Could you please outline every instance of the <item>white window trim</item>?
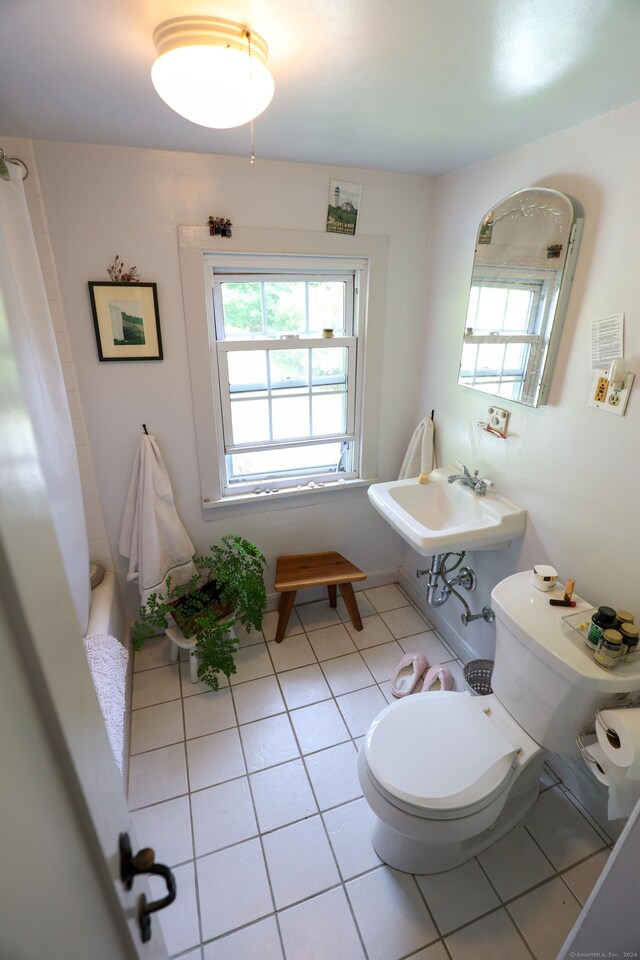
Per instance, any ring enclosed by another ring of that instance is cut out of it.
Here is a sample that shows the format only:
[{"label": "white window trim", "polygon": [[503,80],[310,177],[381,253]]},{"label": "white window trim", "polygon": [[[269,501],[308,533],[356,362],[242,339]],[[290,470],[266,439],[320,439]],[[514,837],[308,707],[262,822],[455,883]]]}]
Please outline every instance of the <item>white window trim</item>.
[{"label": "white window trim", "polygon": [[[339,257],[304,257],[304,269],[299,256],[289,258],[288,268],[282,273],[275,266],[270,273],[265,273],[265,259],[274,260],[263,255],[247,254],[235,269],[229,268],[229,260],[237,261],[237,254],[208,252],[204,257],[211,272],[211,295],[208,299],[209,308],[214,313],[208,329],[215,329],[216,341],[210,345],[216,362],[220,401],[217,428],[219,442],[218,459],[221,489],[225,500],[245,494],[273,493],[300,486],[312,488],[339,480],[359,479],[360,420],[357,414],[361,407],[365,342],[364,298],[358,293],[368,287],[368,260]],[[348,357],[347,382],[347,420],[345,430],[337,434],[249,444],[234,444],[227,360],[227,354],[258,349],[285,351],[313,348],[345,349]],[[334,336],[329,340],[304,334],[292,341],[271,337],[225,338],[222,295],[222,284],[236,277],[246,282],[249,277],[261,282],[296,277],[303,279],[338,279],[344,282],[346,289],[344,322],[345,335]],[[320,468],[278,475],[268,479],[262,478],[229,481],[227,455],[253,450],[322,445],[331,442],[350,442],[350,465],[347,471],[338,475],[334,470],[323,472]]]},{"label": "white window trim", "polygon": [[284,489],[278,493],[278,500],[292,496],[306,498],[320,494],[365,486],[377,479],[381,388],[385,323],[388,252],[389,241],[387,236],[366,236],[346,237],[318,232],[286,230],[235,229],[233,238],[209,237],[208,227],[180,226],[178,230],[184,306],[202,501],[205,519],[209,511],[236,504],[259,503],[262,509],[270,509],[274,499],[267,495],[244,494],[223,497],[219,458],[222,442],[218,421],[220,403],[217,376],[217,364],[211,362],[211,347],[215,340],[214,321],[211,300],[211,270],[206,254],[217,254],[228,268],[241,267],[247,254],[269,255],[269,268],[289,269],[292,256],[297,258],[301,271],[320,258],[344,257],[344,267],[366,260],[368,264],[368,282],[361,294],[363,323],[359,334],[364,352],[362,368],[365,373],[363,388],[355,416],[360,427],[359,478],[352,480],[339,480],[309,489]]}]

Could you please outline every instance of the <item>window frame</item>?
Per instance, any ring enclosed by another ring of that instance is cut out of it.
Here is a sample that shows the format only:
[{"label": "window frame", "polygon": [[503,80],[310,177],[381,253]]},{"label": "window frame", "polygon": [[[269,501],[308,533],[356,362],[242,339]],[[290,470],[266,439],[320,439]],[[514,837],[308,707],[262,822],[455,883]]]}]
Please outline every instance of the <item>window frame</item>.
[{"label": "window frame", "polygon": [[[232,271],[217,265],[215,256],[204,256],[211,273],[210,308],[214,314],[210,326],[215,338],[211,344],[212,367],[215,359],[218,393],[220,402],[216,412],[221,494],[223,498],[247,494],[271,493],[306,484],[323,484],[328,482],[358,478],[360,437],[356,411],[361,408],[363,370],[358,361],[358,332],[363,326],[360,310],[360,288],[366,280],[367,265],[364,261],[345,268],[341,259],[308,261],[302,266],[297,258],[292,256],[286,270],[280,264],[268,272],[265,268],[265,256],[248,254],[242,266]],[[227,358],[228,353],[263,349],[271,351],[301,349],[310,350],[314,348],[346,349],[348,354],[347,377],[347,417],[346,430],[337,435],[293,438],[250,443],[236,443],[233,434],[230,387]],[[225,282],[272,282],[295,280],[339,279],[347,282],[344,325],[350,336],[328,338],[300,336],[291,340],[272,337],[231,339],[225,337],[221,284]],[[318,469],[304,469],[251,478],[244,482],[232,479],[230,458],[233,454],[324,445],[331,441],[349,444],[349,468],[339,474]]]},{"label": "window frame", "polygon": [[[218,508],[265,510],[278,509],[277,503],[295,497],[302,503],[320,497],[344,495],[349,490],[375,482],[378,474],[379,431],[389,249],[389,238],[385,235],[345,237],[314,231],[249,228],[235,228],[232,240],[211,239],[205,226],[178,226],[183,298],[202,506],[204,520],[216,520]],[[247,257],[259,253],[266,270],[289,269],[294,260],[300,271],[338,260],[342,269],[365,268],[361,277],[359,311],[359,348],[363,374],[355,414],[360,436],[355,465],[357,476],[353,479],[332,478],[325,483],[309,484],[305,482],[280,490],[277,497],[251,493],[223,496],[220,462],[219,390],[216,364],[210,361],[214,332],[213,304],[211,295],[211,262],[226,271],[246,267]]]}]

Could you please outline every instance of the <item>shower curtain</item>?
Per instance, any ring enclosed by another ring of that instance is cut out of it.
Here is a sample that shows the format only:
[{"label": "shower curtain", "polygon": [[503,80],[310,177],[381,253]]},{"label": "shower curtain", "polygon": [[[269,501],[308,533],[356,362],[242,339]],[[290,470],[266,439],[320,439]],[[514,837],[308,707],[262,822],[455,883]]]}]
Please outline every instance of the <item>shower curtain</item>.
[{"label": "shower curtain", "polygon": [[[82,495],[75,442],[65,387],[42,274],[28,211],[22,180],[22,169],[15,164],[9,163],[10,181],[0,180],[0,309],[6,313],[19,368],[22,392],[31,417],[42,470],[48,492],[52,516],[64,565],[82,636],[87,624],[90,593],[88,547]],[[2,395],[2,363],[0,350],[0,399]],[[31,429],[26,425],[17,423],[16,429]],[[35,564],[38,545],[33,543]],[[48,598],[53,607],[56,598]]]}]

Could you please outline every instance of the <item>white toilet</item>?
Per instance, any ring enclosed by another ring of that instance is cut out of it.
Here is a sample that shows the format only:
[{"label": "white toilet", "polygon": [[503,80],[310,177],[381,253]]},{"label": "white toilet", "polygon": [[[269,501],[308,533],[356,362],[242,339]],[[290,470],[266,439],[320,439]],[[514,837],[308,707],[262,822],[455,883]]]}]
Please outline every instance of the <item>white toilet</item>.
[{"label": "white toilet", "polygon": [[538,796],[540,774],[546,750],[569,756],[579,754],[575,737],[592,725],[597,710],[612,699],[640,691],[640,663],[626,663],[613,670],[604,670],[593,661],[579,633],[563,627],[562,616],[592,609],[577,597],[577,608],[570,610],[549,605],[549,595],[533,587],[530,571],[512,576],[498,584],[491,595],[496,618],[496,649],[491,696],[477,697],[465,692],[435,692],[411,695],[391,704],[374,720],[358,754],[358,772],[364,795],[376,818],[371,841],[381,860],[400,870],[420,874],[436,873],[457,867],[502,837],[523,817]]}]

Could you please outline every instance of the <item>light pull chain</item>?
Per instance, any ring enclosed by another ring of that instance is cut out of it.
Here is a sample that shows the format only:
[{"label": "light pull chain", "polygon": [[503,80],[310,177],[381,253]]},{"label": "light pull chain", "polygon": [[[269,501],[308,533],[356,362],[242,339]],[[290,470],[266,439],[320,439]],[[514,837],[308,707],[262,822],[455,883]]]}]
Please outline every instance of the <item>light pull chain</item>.
[{"label": "light pull chain", "polygon": [[[250,122],[250,163],[252,166],[255,162],[255,151],[254,128],[253,118]],[[253,78],[252,73],[252,60],[251,37],[251,33],[247,29],[246,34],[248,43],[249,69],[250,82]]]}]

